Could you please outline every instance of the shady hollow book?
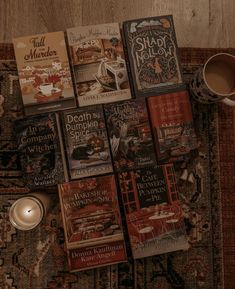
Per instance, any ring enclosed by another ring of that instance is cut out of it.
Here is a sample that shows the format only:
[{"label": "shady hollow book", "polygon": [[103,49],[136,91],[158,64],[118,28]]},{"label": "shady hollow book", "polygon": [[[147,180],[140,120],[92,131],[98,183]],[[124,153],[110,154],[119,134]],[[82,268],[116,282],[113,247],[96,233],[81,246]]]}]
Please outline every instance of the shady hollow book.
[{"label": "shady hollow book", "polygon": [[121,220],[119,210],[119,206],[117,197],[116,184],[114,174],[100,176],[82,179],[59,185],[59,195],[62,213],[67,251],[69,267],[71,271],[83,270],[94,267],[126,261],[126,252]]},{"label": "shady hollow book", "polygon": [[14,123],[14,131],[16,134],[18,149],[20,156],[20,161],[23,173],[23,176],[27,183],[27,187],[34,188],[55,185],[66,180],[65,174],[66,168],[62,151],[60,139],[60,133],[57,114],[53,113],[48,113],[40,115],[30,116],[19,119]]},{"label": "shady hollow book", "polygon": [[176,89],[183,86],[182,79],[182,74],[178,57],[178,49],[175,32],[173,19],[172,15],[168,15],[164,16],[161,16],[130,20],[123,23],[124,40],[128,59],[130,76],[131,78],[133,94],[137,97],[152,95]]}]

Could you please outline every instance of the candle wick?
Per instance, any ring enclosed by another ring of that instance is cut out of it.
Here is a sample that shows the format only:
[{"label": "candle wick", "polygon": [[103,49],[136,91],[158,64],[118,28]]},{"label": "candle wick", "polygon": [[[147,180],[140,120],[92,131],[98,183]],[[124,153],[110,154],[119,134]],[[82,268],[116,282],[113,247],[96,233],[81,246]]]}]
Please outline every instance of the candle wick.
[{"label": "candle wick", "polygon": [[30,213],[31,211],[31,209],[26,212]]}]

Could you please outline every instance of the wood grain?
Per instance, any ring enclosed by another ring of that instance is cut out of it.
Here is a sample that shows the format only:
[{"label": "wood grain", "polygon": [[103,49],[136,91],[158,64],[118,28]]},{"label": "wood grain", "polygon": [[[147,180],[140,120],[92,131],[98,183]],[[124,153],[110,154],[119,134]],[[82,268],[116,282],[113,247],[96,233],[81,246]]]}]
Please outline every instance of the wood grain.
[{"label": "wood grain", "polygon": [[94,24],[112,22],[122,22],[129,19],[158,15],[173,14],[177,38],[179,46],[196,47],[235,47],[235,24],[234,20],[235,10],[235,2],[231,0],[164,0],[106,0],[4,0],[0,0],[0,42],[11,42],[13,37],[35,34],[50,31],[64,30],[67,28],[82,25]]}]

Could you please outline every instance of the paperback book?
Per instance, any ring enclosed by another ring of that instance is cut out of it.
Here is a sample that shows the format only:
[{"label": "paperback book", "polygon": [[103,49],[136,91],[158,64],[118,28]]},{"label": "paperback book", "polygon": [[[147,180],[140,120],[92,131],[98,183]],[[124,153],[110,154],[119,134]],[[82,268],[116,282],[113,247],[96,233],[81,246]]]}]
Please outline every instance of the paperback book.
[{"label": "paperback book", "polygon": [[154,138],[157,155],[157,159],[159,163],[163,163],[180,159],[183,155],[187,154],[192,150],[198,147],[197,137],[195,133],[192,111],[188,93],[187,90],[183,90],[146,98],[147,100]]},{"label": "paperback book", "polygon": [[33,188],[56,185],[66,180],[66,170],[63,153],[62,154],[63,149],[61,148],[62,144],[60,140],[61,138],[56,113],[48,113],[43,115],[31,116],[17,120],[14,124],[14,128],[18,145],[18,149],[20,156],[20,161],[24,179],[25,179],[28,187]]},{"label": "paperback book", "polygon": [[104,116],[102,105],[97,105],[84,108],[79,108],[71,110],[62,111],[62,119],[65,144],[67,158],[70,178],[75,179],[94,175],[98,175],[112,172],[113,170],[111,157]]},{"label": "paperback book", "polygon": [[133,93],[135,97],[150,95],[155,95],[158,93],[174,90],[178,87],[183,86],[182,79],[182,75],[178,57],[178,49],[172,15],[168,15],[162,16],[130,20],[123,23],[123,27],[125,46],[127,54],[129,66],[129,71],[131,78]]},{"label": "paperback book", "polygon": [[118,171],[151,165],[155,163],[155,155],[154,148],[148,116],[145,98],[140,98],[136,100],[130,100],[104,105],[108,133],[111,146],[111,149],[115,170]]},{"label": "paperback book", "polygon": [[126,261],[126,255],[124,238],[118,203],[115,178],[114,175],[107,175],[90,178],[87,178],[66,183],[59,185],[59,195],[62,213],[65,234],[65,238],[68,255],[69,266],[71,271],[85,270],[90,268],[100,266]]},{"label": "paperback book", "polygon": [[184,250],[188,249],[188,243],[185,228],[183,214],[179,199],[174,170],[172,164],[160,166],[157,165],[140,169],[118,173],[120,187],[126,219],[133,257],[135,259],[156,255],[178,250]]},{"label": "paperback book", "polygon": [[109,23],[105,24],[75,27],[67,30],[67,35],[72,65],[74,72],[74,80],[76,88],[79,106],[83,106],[95,104],[106,103],[123,100],[131,98],[131,96],[127,71],[119,25],[118,23]]},{"label": "paperback book", "polygon": [[76,104],[69,62],[65,41],[64,32],[60,31],[58,32],[54,32],[23,37],[13,39],[14,48],[18,71],[22,97],[24,107],[24,111],[26,115],[40,114],[41,113],[61,110],[76,107]]}]

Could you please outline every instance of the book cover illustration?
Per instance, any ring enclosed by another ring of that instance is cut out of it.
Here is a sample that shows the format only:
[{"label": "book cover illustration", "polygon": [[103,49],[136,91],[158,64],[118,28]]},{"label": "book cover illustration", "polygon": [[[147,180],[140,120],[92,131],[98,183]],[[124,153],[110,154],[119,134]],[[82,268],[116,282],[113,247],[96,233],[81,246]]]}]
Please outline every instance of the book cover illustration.
[{"label": "book cover illustration", "polygon": [[75,107],[76,105],[68,57],[64,35],[63,31],[56,32],[16,38],[13,41],[17,65],[24,109],[26,115],[38,114],[44,112],[55,111]]},{"label": "book cover illustration", "polygon": [[182,210],[179,200],[174,170],[172,164],[160,166],[157,165],[140,169],[119,173],[119,181],[126,218],[132,251],[133,257],[136,259],[178,250],[184,250],[188,249],[188,243],[185,228]]},{"label": "book cover illustration", "polygon": [[55,113],[50,113],[46,114],[33,116],[17,120],[14,125],[14,128],[18,144],[18,148],[23,175],[26,181],[28,187],[36,188],[36,187],[56,185],[57,184],[65,181],[63,157],[61,150],[57,125],[57,119]]},{"label": "book cover illustration", "polygon": [[59,185],[59,192],[65,235],[66,244],[68,251],[68,257],[71,270],[79,270],[94,266],[123,261],[126,259],[125,245],[121,222],[117,197],[116,186],[114,175],[106,175],[97,177],[82,179]]},{"label": "book cover illustration", "polygon": [[21,177],[22,174],[20,164],[19,158],[19,154],[17,150],[17,145],[16,138],[14,133],[12,123],[17,119],[23,116],[23,107],[21,99],[18,77],[16,74],[16,65],[14,61],[8,61],[0,63],[0,178],[6,178],[4,181],[6,187],[7,183],[6,179],[10,180],[11,179]]},{"label": "book cover illustration", "polygon": [[198,148],[197,138],[194,127],[191,104],[187,90],[184,90],[176,92],[149,97],[147,99],[149,109],[150,119],[152,127],[156,148],[158,162],[163,163],[178,159],[192,150]]},{"label": "book cover illustration", "polygon": [[79,106],[83,106],[95,104],[106,103],[123,100],[132,98],[131,96],[127,71],[119,25],[118,23],[109,23],[105,24],[93,25],[87,26],[83,26],[67,29],[67,33],[72,65],[73,67]]},{"label": "book cover illustration", "polygon": [[63,119],[63,125],[65,144],[70,176],[71,179],[75,179],[95,175],[105,174],[113,171],[110,151],[102,105],[97,105],[84,108],[78,108],[76,109],[63,111],[62,115]]},{"label": "book cover illustration", "polygon": [[114,163],[115,170],[118,171],[140,167],[155,164],[155,155],[154,148],[148,116],[145,98],[140,98],[136,100],[129,100],[117,103],[107,104],[104,107],[107,124],[107,128],[111,146],[111,150]]},{"label": "book cover illustration", "polygon": [[178,50],[172,14],[166,16],[162,16],[130,20],[123,23],[124,36],[130,67],[130,72],[134,89],[134,95],[138,96],[155,94],[159,91],[169,90],[177,87],[182,84],[182,76],[178,58]]}]

